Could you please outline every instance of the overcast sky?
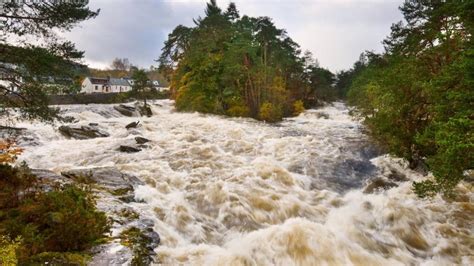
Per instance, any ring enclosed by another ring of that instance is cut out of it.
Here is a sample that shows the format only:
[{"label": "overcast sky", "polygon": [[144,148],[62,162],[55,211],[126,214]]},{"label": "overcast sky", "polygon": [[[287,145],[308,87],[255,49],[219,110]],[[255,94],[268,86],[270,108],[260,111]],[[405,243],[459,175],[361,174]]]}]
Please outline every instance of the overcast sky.
[{"label": "overcast sky", "polygon": [[[286,29],[290,37],[299,44],[303,50],[310,50],[318,60],[321,66],[334,71],[350,68],[357,59],[360,53],[366,50],[383,51],[381,41],[389,34],[391,24],[402,19],[398,6],[403,1],[387,0],[234,0],[241,15],[258,16],[268,16],[272,18],[277,27]],[[92,67],[107,68],[115,57],[128,58],[132,64],[147,68],[151,65],[156,65],[155,59],[159,57],[160,51],[167,36],[178,24],[193,26],[193,19],[203,15],[206,4],[206,0],[90,0],[90,8],[101,9],[98,17],[82,23],[76,28],[65,34],[66,38],[75,42],[78,48],[85,51],[85,63]],[[227,7],[229,0],[217,0],[218,5],[223,9]]]}]

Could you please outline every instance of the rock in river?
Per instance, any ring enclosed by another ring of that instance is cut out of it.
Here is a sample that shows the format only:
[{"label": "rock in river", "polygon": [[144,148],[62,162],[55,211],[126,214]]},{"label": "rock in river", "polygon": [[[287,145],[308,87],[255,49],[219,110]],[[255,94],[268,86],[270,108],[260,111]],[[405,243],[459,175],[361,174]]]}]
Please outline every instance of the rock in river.
[{"label": "rock in river", "polygon": [[98,128],[94,126],[61,126],[60,125],[59,130],[64,136],[71,138],[80,139],[86,139],[102,137],[108,137],[109,135],[107,132],[103,131]]},{"label": "rock in river", "polygon": [[373,193],[379,190],[386,190],[397,186],[397,184],[393,182],[385,180],[381,178],[376,178],[372,180],[368,182],[368,184],[363,191],[365,193]]},{"label": "rock in river", "polygon": [[137,110],[135,107],[122,104],[121,104],[117,106],[114,106],[114,109],[123,115],[131,117],[133,116],[137,116]]},{"label": "rock in river", "polygon": [[129,146],[122,145],[119,147],[119,151],[129,153],[135,153],[141,151],[141,149]]},{"label": "rock in river", "polygon": [[136,140],[137,144],[144,144],[148,142],[150,142],[150,140],[143,137],[138,137],[140,136],[136,137],[135,138],[135,142]]},{"label": "rock in river", "polygon": [[140,121],[135,121],[137,122],[132,122],[126,125],[126,129],[135,128],[139,125]]},{"label": "rock in river", "polygon": [[96,183],[100,185],[114,189],[124,188],[128,188],[134,185],[138,185],[143,184],[139,179],[133,176],[120,172],[117,168],[113,167],[100,167],[96,168],[75,169],[61,172],[61,175],[74,180],[84,181],[85,178],[87,181]]},{"label": "rock in river", "polygon": [[142,106],[138,106],[139,111],[142,116],[146,116],[150,117],[154,114],[153,113],[149,105],[144,105]]}]

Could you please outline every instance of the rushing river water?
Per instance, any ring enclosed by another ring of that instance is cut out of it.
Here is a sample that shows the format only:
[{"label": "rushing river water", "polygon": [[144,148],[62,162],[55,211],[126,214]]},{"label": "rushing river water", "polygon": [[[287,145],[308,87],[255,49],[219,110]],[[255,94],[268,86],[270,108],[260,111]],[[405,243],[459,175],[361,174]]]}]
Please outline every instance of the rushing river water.
[{"label": "rushing river water", "polygon": [[[25,151],[20,158],[34,168],[45,168],[58,172],[72,168],[114,166],[124,172],[135,175],[147,184],[136,189],[137,203],[131,203],[143,215],[155,220],[155,231],[161,235],[161,244],[156,250],[158,262],[167,265],[441,265],[463,264],[474,265],[474,247],[473,228],[474,212],[472,187],[466,184],[460,185],[458,199],[447,203],[440,196],[430,200],[419,200],[411,190],[411,182],[424,177],[407,169],[402,161],[378,154],[370,144],[360,123],[349,115],[345,104],[338,103],[316,110],[309,110],[299,116],[275,125],[267,124],[249,119],[235,119],[195,113],[176,113],[170,100],[156,101],[152,108],[155,115],[149,118],[125,117],[114,110],[112,105],[74,105],[62,107],[64,114],[77,118],[79,124],[98,123],[100,128],[110,133],[110,137],[82,140],[66,139],[57,130],[57,126],[34,123],[17,123],[32,131]],[[121,145],[135,145],[135,136],[142,136],[151,140],[149,147],[137,153],[127,154],[116,150]],[[390,181],[395,187],[363,193],[369,181],[377,178]],[[141,125],[136,129],[125,129],[126,124],[140,119]]]}]

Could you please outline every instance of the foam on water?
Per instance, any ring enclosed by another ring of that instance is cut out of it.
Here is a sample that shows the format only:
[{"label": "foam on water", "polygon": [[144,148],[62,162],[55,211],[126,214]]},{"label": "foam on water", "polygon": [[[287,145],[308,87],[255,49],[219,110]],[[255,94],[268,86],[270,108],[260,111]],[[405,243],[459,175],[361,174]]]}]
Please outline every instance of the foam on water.
[{"label": "foam on water", "polygon": [[[34,123],[19,123],[18,127],[27,127],[36,146],[27,146],[20,158],[34,168],[46,168],[57,172],[80,167],[116,166],[122,171],[135,175],[147,183],[136,190],[136,197],[146,203],[135,203],[142,214],[153,218],[162,242],[156,250],[159,262],[164,264],[219,265],[396,265],[414,264],[435,265],[459,264],[474,265],[473,210],[473,188],[466,184],[459,185],[459,199],[447,203],[440,197],[429,200],[419,200],[411,190],[411,181],[423,177],[409,170],[403,162],[385,155],[379,157],[364,134],[361,124],[349,116],[347,108],[341,103],[310,111],[276,125],[267,124],[249,119],[233,119],[195,113],[178,113],[173,110],[172,101],[156,101],[152,108],[155,115],[149,118],[122,117],[111,105],[74,105],[62,107],[65,114],[77,118],[79,124],[98,123],[100,128],[110,133],[111,137],[86,140],[66,139],[56,130],[57,126]],[[404,174],[408,180],[389,190],[368,194],[361,192],[368,179],[379,176],[385,177],[394,170]],[[136,135],[152,140],[148,148],[133,154],[122,153],[116,150],[121,145],[134,145]],[[141,127],[127,131],[124,125],[137,120],[141,120]]]}]

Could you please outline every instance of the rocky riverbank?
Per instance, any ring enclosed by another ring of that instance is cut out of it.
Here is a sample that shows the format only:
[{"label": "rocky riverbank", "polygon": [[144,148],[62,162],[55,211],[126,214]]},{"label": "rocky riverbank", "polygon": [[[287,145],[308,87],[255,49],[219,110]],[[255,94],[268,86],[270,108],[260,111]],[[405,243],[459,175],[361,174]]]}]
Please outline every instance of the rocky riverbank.
[{"label": "rocky riverbank", "polygon": [[130,202],[136,202],[134,195],[134,189],[143,184],[139,179],[133,176],[122,173],[117,168],[111,167],[101,167],[97,168],[88,168],[74,169],[62,172],[58,174],[49,170],[41,169],[33,169],[32,173],[36,175],[42,182],[44,189],[58,183],[61,185],[72,183],[88,186],[96,197],[96,201],[98,210],[105,212],[112,222],[111,234],[108,242],[104,244],[94,247],[91,251],[92,259],[89,263],[91,265],[130,265],[133,261],[141,265],[148,265],[154,261],[155,254],[154,249],[160,244],[160,237],[154,230],[154,224],[153,220],[141,215],[137,205],[131,205]]}]

